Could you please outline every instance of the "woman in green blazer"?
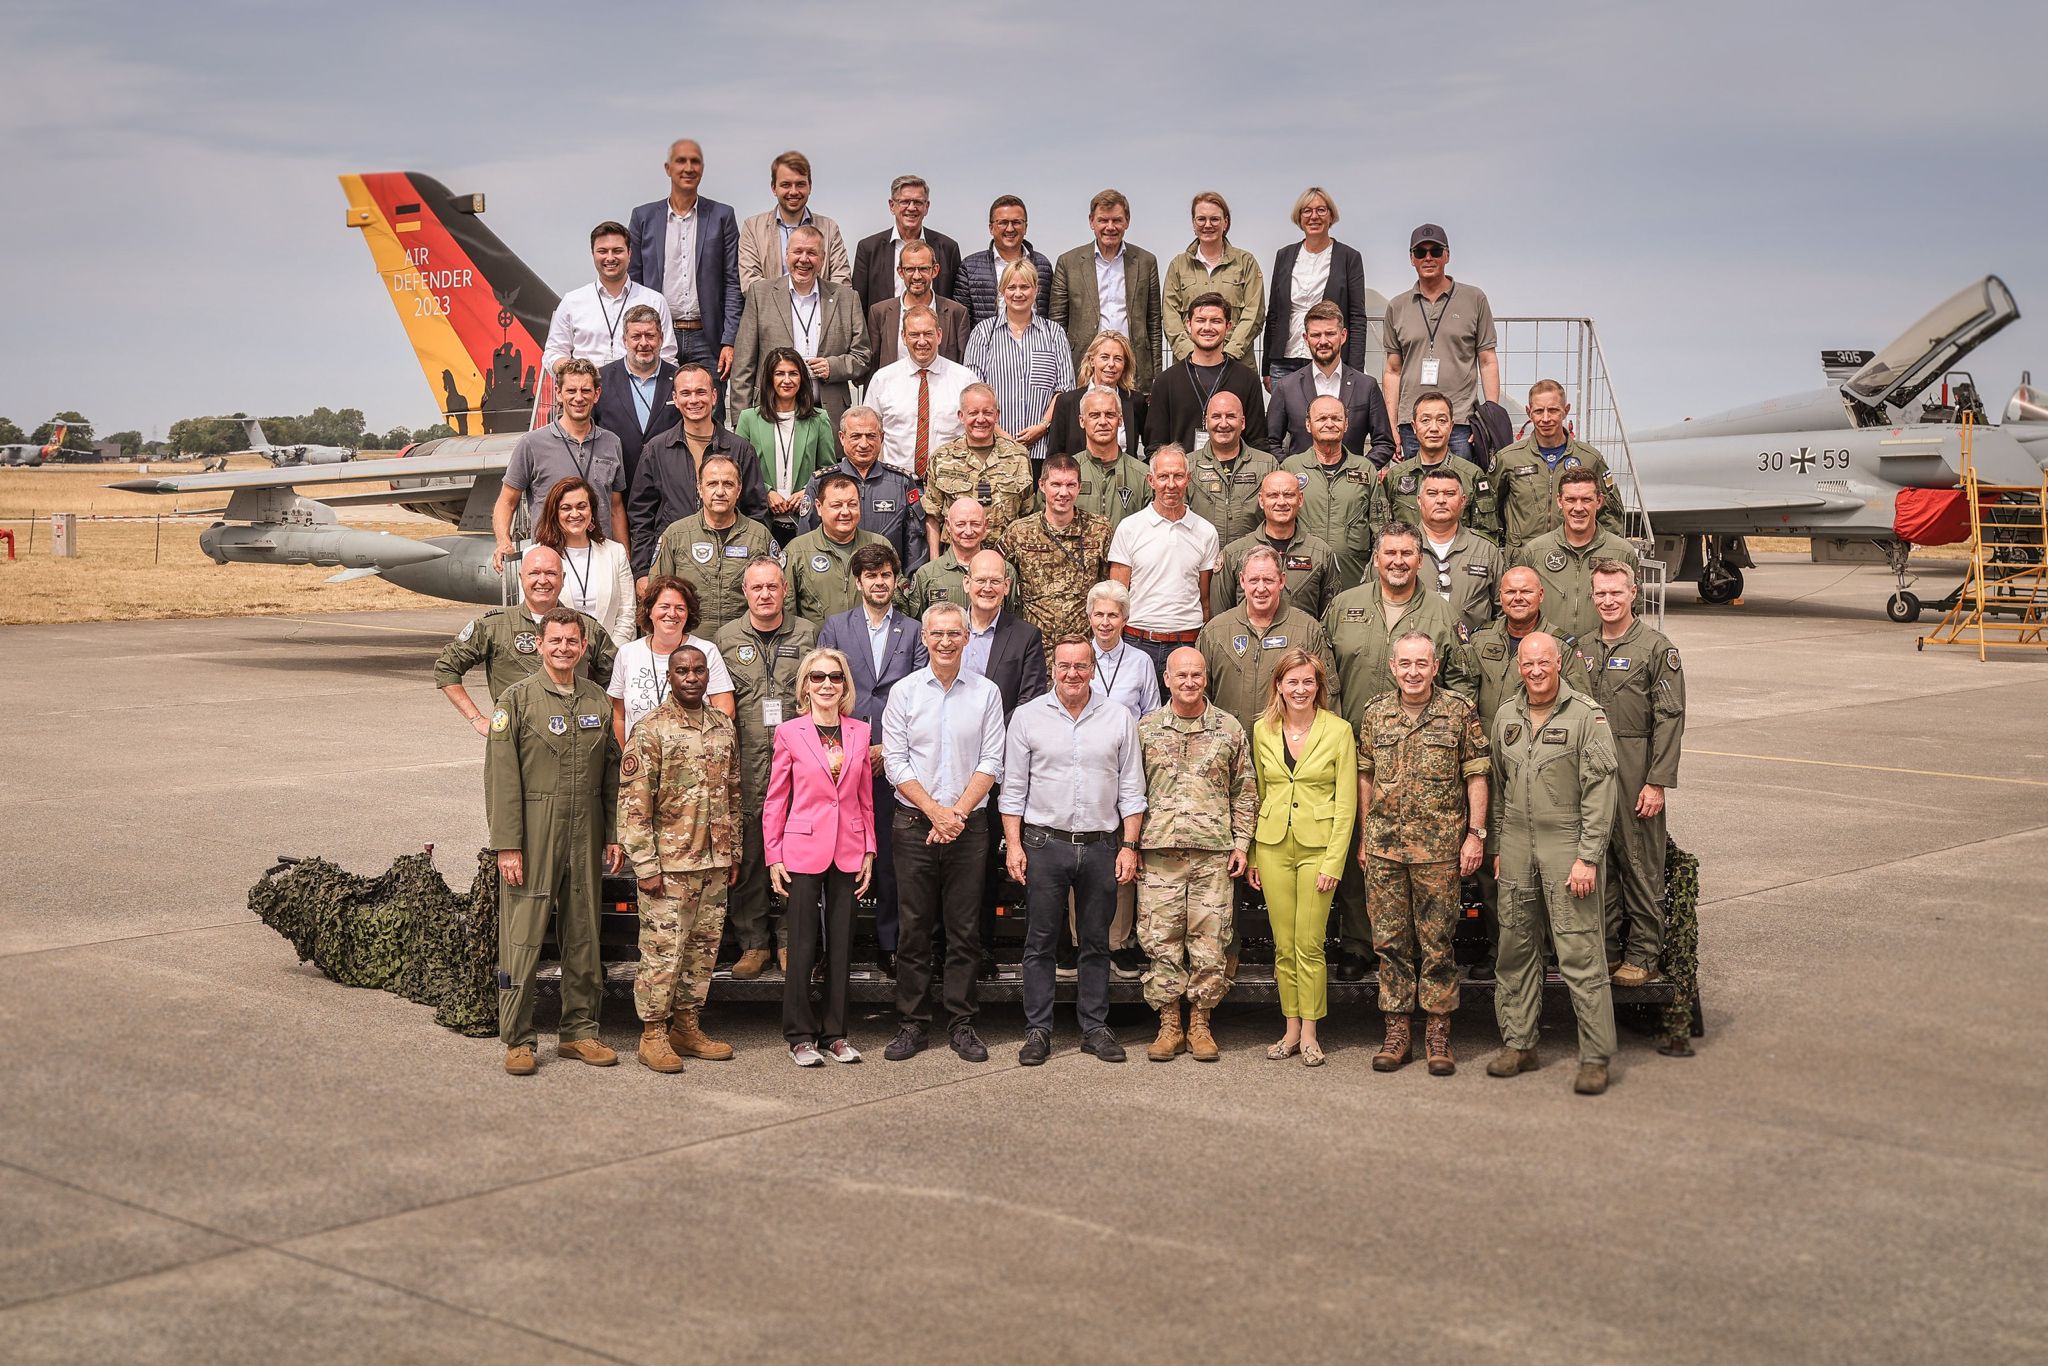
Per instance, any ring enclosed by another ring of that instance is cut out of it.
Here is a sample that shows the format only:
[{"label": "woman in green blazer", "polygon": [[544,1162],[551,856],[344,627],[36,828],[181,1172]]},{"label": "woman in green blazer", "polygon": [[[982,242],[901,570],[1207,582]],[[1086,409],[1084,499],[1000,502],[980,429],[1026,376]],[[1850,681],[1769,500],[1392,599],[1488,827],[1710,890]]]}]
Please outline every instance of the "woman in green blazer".
[{"label": "woman in green blazer", "polygon": [[1275,977],[1286,1022],[1284,1037],[1269,1048],[1267,1057],[1278,1060],[1299,1053],[1305,1066],[1324,1062],[1315,1024],[1327,1013],[1327,974],[1324,941],[1332,897],[1348,857],[1357,808],[1357,757],[1352,728],[1327,707],[1328,681],[1318,656],[1296,647],[1283,655],[1270,685],[1268,707],[1253,728],[1253,750],[1260,802],[1249,882],[1265,895],[1275,946]]},{"label": "woman in green blazer", "polygon": [[813,476],[832,467],[840,459],[828,416],[816,405],[805,359],[794,348],[775,348],[766,356],[763,367],[769,378],[757,407],[742,410],[733,424],[735,433],[754,446],[768,491],[770,528],[778,544],[785,544],[797,534],[806,489]]}]

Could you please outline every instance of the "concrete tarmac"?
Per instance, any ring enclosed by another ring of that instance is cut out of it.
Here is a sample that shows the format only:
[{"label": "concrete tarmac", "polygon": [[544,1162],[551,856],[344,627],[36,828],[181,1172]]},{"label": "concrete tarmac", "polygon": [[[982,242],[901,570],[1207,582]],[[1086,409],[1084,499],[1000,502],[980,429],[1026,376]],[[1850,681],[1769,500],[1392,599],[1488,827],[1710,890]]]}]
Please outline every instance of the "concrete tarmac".
[{"label": "concrete tarmac", "polygon": [[277,853],[320,854],[367,873],[427,841],[459,887],[483,838],[480,742],[431,687],[429,667],[463,611],[0,629],[7,737],[0,769],[0,1345],[9,1361],[1313,1360],[2008,1361],[2048,1356],[2048,1018],[2038,974],[2048,962],[2048,660],[1914,650],[1915,629],[1883,620],[1887,575],[1778,559],[1753,572],[1744,606],[1708,609],[1676,587],[1667,628],[1682,650],[1692,707],[1671,829],[1704,863],[1702,958],[1708,1032],[1692,1060],[1667,1060],[1627,1032],[1608,1096],[1574,1097],[1570,1017],[1547,1017],[1542,1070],[1507,1082],[1482,1074],[1499,1036],[1483,1006],[1456,1018],[1457,1076],[1371,1072],[1378,1025],[1353,1009],[1328,1021],[1324,1069],[1265,1060],[1278,1012],[1225,1005],[1219,1065],[1145,1063],[1146,1014],[1120,1016],[1134,1061],[1114,1068],[1081,1054],[1067,1013],[1049,1066],[1018,1069],[1019,1014],[984,1015],[993,1061],[970,1067],[940,1048],[902,1065],[879,1060],[891,1021],[860,1019],[861,1067],[791,1067],[773,1006],[714,1006],[710,1021],[740,1057],[662,1078],[634,1064],[631,1001],[608,999],[604,1038],[628,1057],[608,1071],[544,1057],[538,1077],[506,1078],[498,1045],[441,1031],[423,1006],[327,981],[245,910],[245,893]]}]

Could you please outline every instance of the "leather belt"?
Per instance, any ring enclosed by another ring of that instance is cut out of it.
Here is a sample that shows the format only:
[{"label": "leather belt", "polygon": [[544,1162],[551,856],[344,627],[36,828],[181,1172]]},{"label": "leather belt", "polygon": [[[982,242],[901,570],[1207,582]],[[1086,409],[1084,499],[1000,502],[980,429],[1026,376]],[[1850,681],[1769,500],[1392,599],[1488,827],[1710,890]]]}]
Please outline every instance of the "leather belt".
[{"label": "leather belt", "polygon": [[1177,632],[1153,632],[1127,626],[1122,634],[1136,639],[1152,643],[1164,643],[1185,644],[1197,642],[1200,634],[1198,630],[1189,630]]},{"label": "leather belt", "polygon": [[705,327],[701,318],[691,320],[673,320],[673,327],[679,330],[700,331]]},{"label": "leather belt", "polygon": [[1022,827],[1026,833],[1037,833],[1057,842],[1075,845],[1087,845],[1115,838],[1117,831],[1066,831],[1040,825],[1026,824]]}]

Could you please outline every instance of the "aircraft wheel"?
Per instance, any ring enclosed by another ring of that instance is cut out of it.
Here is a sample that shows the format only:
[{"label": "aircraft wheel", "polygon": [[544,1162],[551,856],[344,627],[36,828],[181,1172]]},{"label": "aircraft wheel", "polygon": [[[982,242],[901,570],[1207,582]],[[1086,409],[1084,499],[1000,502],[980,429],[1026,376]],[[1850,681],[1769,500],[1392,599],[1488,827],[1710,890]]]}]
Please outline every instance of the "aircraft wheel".
[{"label": "aircraft wheel", "polygon": [[1916,622],[1921,616],[1922,604],[1915,594],[1904,590],[1898,590],[1887,600],[1886,612],[1889,619],[1902,624]]},{"label": "aircraft wheel", "polygon": [[1702,568],[1698,582],[1698,593],[1702,601],[1711,604],[1729,603],[1741,595],[1744,583],[1742,571],[1719,563],[1710,563]]}]

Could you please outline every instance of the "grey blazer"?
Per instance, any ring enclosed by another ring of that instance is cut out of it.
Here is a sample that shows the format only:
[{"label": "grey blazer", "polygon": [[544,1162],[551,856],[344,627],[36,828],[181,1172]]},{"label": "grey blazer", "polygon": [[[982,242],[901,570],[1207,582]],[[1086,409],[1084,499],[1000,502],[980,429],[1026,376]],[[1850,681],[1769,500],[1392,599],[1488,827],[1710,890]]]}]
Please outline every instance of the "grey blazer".
[{"label": "grey blazer", "polygon": [[[1122,250],[1125,260],[1126,307],[1131,344],[1136,354],[1135,389],[1141,394],[1147,393],[1158,376],[1163,342],[1160,275],[1157,260],[1151,253],[1126,241]],[[1091,241],[1062,254],[1054,265],[1049,317],[1068,333],[1076,375],[1080,373],[1084,354],[1101,327],[1094,268],[1095,244]]]},{"label": "grey blazer", "polygon": [[[829,363],[827,376],[818,386],[819,405],[826,410],[835,433],[850,401],[850,384],[866,375],[871,350],[858,298],[851,286],[821,279],[817,326],[819,330],[818,355]],[[762,365],[767,352],[777,347],[795,347],[787,274],[756,283],[746,291],[731,376],[730,411],[736,413],[758,404],[760,392],[768,380]]]}]

